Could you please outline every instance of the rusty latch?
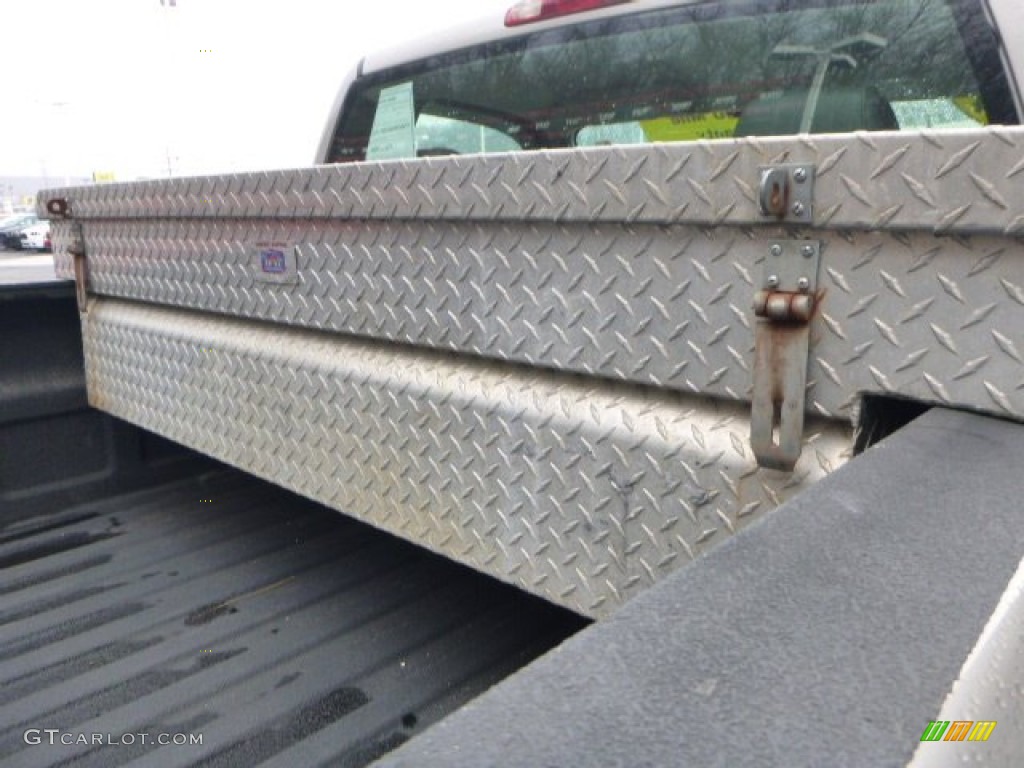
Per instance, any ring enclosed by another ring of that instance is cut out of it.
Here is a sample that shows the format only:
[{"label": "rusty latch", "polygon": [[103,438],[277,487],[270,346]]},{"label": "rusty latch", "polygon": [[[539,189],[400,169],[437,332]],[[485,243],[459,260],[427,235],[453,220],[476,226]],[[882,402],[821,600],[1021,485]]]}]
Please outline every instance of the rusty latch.
[{"label": "rusty latch", "polygon": [[[77,301],[79,312],[83,314],[87,312],[87,283],[88,275],[85,246],[81,223],[77,221],[71,221],[70,239],[66,248],[67,252],[72,258]],[[55,220],[60,219],[67,220],[72,218],[71,206],[68,200],[64,198],[52,198],[46,202],[46,209],[50,218]]]},{"label": "rusty latch", "polygon": [[787,223],[811,223],[813,219],[813,194],[816,168],[813,164],[779,164],[760,168],[758,204],[762,215],[772,217]]},{"label": "rusty latch", "polygon": [[88,273],[82,228],[80,222],[72,221],[71,239],[67,249],[73,260],[74,274],[77,301],[79,312],[84,315],[87,311],[87,287]]},{"label": "rusty latch", "polygon": [[759,466],[791,472],[801,454],[809,344],[810,322],[816,306],[817,275],[821,248],[819,241],[797,240],[770,241],[760,289],[755,292],[753,306],[756,318],[751,425],[751,445]]}]

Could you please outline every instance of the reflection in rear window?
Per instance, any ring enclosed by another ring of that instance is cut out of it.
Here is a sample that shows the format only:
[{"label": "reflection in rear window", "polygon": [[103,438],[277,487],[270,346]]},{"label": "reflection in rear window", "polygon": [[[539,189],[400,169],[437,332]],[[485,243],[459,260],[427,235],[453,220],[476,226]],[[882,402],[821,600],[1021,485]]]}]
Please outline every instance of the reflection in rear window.
[{"label": "reflection in rear window", "polygon": [[330,162],[561,147],[699,140],[743,136],[883,130],[950,129],[1018,121],[995,39],[976,0],[887,0],[807,3],[816,7],[788,10],[789,1],[710,2],[589,22],[486,45],[362,79],[352,87],[331,147]]}]

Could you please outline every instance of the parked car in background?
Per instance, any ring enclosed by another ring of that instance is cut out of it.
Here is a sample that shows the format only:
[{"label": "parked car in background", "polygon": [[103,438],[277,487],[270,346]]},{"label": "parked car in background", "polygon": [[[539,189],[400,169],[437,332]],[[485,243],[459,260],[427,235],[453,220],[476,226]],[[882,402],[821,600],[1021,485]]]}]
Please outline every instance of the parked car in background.
[{"label": "parked car in background", "polygon": [[20,231],[20,242],[19,247],[24,250],[42,250],[51,251],[50,229],[50,225],[49,221],[40,221]]},{"label": "parked car in background", "polygon": [[34,213],[22,213],[6,217],[0,221],[0,246],[7,248],[16,248],[20,247],[20,239],[19,234],[25,227],[33,225],[39,221],[38,216]]},{"label": "parked car in background", "polygon": [[23,246],[23,233],[28,229],[32,227],[37,226],[39,222],[23,223],[3,233],[1,243],[3,248],[10,250],[21,250]]}]

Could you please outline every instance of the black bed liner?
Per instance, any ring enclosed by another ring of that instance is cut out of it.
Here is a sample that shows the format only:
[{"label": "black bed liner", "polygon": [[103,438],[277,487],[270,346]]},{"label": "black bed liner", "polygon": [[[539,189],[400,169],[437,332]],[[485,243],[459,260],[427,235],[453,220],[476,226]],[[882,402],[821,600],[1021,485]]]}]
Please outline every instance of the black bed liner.
[{"label": "black bed liner", "polygon": [[[135,762],[147,765],[363,765],[398,745],[578,629],[581,619],[242,473],[224,469],[192,479],[82,505],[0,528],[0,759],[7,765],[117,766]],[[142,745],[140,734],[202,734],[202,746]],[[45,729],[59,729],[56,740],[100,739],[136,743],[49,745]]]},{"label": "black bed liner", "polygon": [[[1003,596],[1024,552],[1024,516],[1020,515],[1024,437],[1021,425],[939,409],[931,410],[701,560],[647,590],[608,619],[558,644],[585,624],[583,620],[274,487],[175,447],[85,406],[81,359],[67,346],[77,315],[68,287],[7,294],[0,285],[0,325],[17,330],[0,349],[0,765],[7,766],[360,766],[381,757],[380,766],[738,766],[907,765]],[[993,740],[925,757],[958,761],[969,747],[984,765],[1017,765],[1024,748],[1021,701],[995,686],[955,717],[1000,720]],[[74,737],[176,734],[203,735],[196,746],[26,744],[27,729],[42,740],[49,728]],[[557,644],[556,651],[511,674]]]},{"label": "black bed liner", "polygon": [[[363,765],[400,744],[586,624],[583,620],[513,589],[87,407],[77,304],[71,283],[0,285],[0,505],[0,765],[143,766]],[[201,746],[142,744],[139,734],[202,736]],[[97,736],[116,745],[60,744]]]}]

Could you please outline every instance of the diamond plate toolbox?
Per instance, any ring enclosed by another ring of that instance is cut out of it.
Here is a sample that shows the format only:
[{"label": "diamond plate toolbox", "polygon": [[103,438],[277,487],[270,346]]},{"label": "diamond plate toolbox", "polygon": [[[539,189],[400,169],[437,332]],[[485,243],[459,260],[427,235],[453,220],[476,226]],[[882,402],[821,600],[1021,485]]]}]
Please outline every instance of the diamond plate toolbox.
[{"label": "diamond plate toolbox", "polygon": [[[727,141],[420,160],[57,190],[38,195],[67,201],[71,218],[53,221],[55,254],[60,275],[74,276],[70,247],[79,226],[87,266],[88,310],[83,316],[90,397],[95,405],[586,614],[601,617],[637,590],[702,552],[846,460],[858,404],[866,393],[908,398],[1024,418],[1024,277],[1019,236],[1024,226],[1024,130],[989,129],[952,133],[876,134]],[[756,322],[751,306],[778,240],[813,242],[820,255],[808,353],[804,450],[794,473],[759,469],[750,450],[750,411]],[[759,169],[783,162],[815,167],[812,223],[784,225],[759,213]]]}]

